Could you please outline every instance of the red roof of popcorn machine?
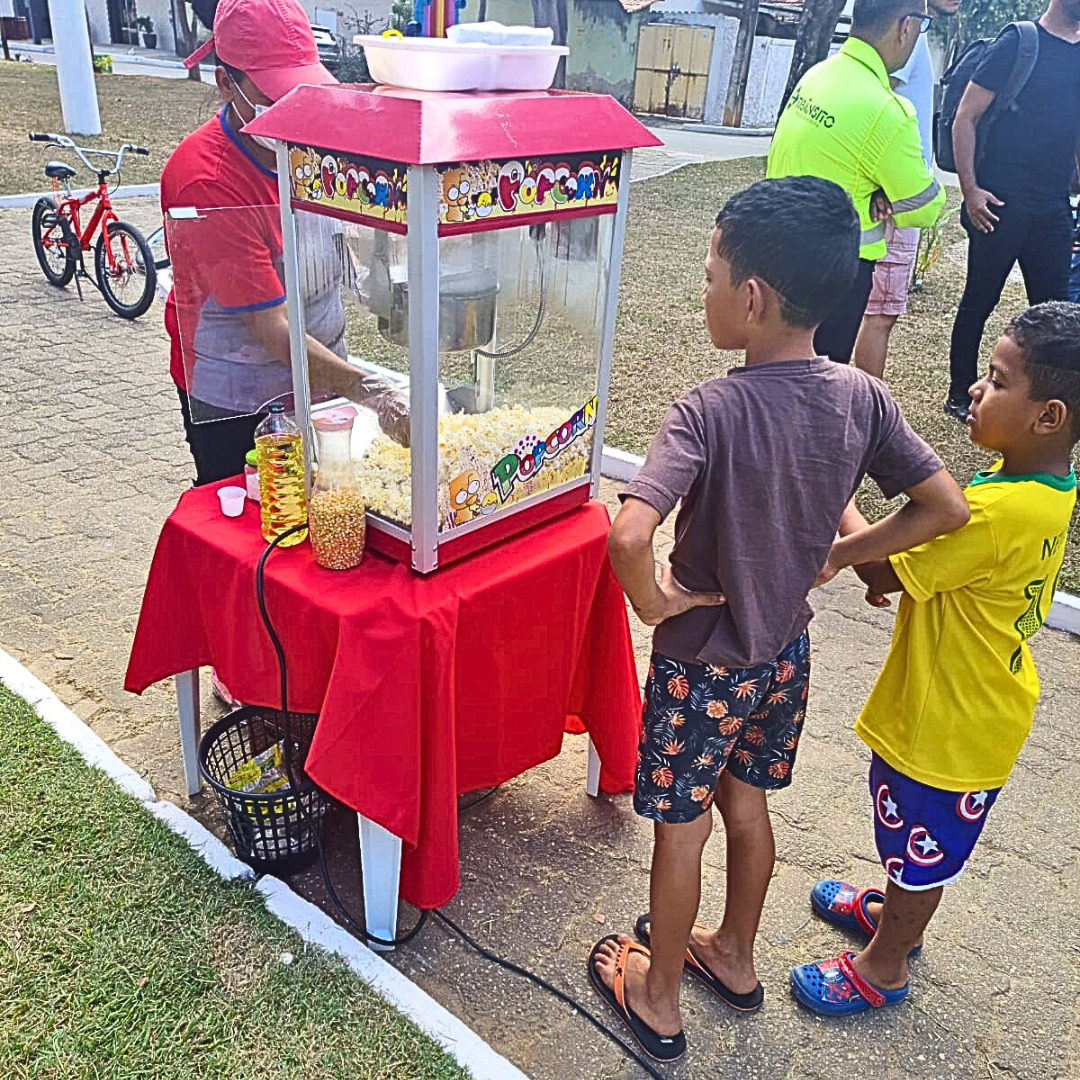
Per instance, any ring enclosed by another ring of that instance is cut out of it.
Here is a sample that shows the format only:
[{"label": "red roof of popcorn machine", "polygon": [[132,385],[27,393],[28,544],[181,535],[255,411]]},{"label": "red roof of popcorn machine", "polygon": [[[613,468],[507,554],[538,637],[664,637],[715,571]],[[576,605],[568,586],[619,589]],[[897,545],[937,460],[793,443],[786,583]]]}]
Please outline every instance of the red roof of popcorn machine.
[{"label": "red roof of popcorn machine", "polygon": [[610,96],[551,90],[497,93],[437,93],[381,86],[355,85],[303,86],[296,88],[245,127],[245,132],[338,152],[360,154],[413,165],[507,159],[527,155],[554,155],[663,145],[662,141]]}]

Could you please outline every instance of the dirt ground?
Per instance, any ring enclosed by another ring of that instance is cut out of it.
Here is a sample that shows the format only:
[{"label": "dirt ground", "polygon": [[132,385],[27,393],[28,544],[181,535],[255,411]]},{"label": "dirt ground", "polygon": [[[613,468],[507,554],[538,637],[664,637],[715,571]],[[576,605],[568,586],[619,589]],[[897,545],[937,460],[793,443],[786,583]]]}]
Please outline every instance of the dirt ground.
[{"label": "dirt ground", "polygon": [[[212,114],[217,104],[216,89],[210,84],[143,76],[97,75],[96,81],[103,131],[100,136],[89,138],[73,137],[78,144],[113,151],[125,142],[149,147],[150,157],[127,157],[121,179],[124,184],[157,183],[166,160],[179,141]],[[95,180],[71,154],[27,141],[29,131],[64,132],[55,68],[0,60],[0,195],[47,190],[51,183],[43,176],[44,161],[55,158],[67,161],[81,171],[74,184],[90,186]]]}]

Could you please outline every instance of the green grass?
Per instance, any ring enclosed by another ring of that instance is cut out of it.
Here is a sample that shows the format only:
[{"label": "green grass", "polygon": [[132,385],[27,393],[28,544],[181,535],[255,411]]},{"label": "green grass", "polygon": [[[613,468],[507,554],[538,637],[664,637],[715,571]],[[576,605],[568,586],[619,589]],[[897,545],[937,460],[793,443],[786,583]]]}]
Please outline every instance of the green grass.
[{"label": "green grass", "polygon": [[[715,351],[703,329],[700,299],[704,257],[715,214],[727,197],[765,175],[763,157],[693,166],[632,186],[621,288],[606,443],[644,454],[670,402],[696,383],[721,374],[741,359],[735,354]],[[994,456],[970,444],[965,428],[944,414],[942,406],[948,387],[948,352],[952,322],[964,285],[965,267],[943,256],[928,271],[921,291],[911,296],[908,315],[900,319],[892,335],[885,379],[913,428],[933,446],[962,486]],[[998,308],[987,325],[983,346],[985,360],[1009,317],[1027,306],[1023,288],[1009,283]],[[1066,551],[1060,588],[1080,593],[1080,534],[1075,517]],[[859,494],[859,506],[872,521],[890,510],[874,484],[865,482]],[[944,248],[965,241],[955,215],[944,228]],[[955,206],[959,195],[951,188],[950,206]]]},{"label": "green grass", "polygon": [[[23,702],[0,687],[0,1042],[0,1074],[7,1080],[124,1080],[128,1078],[254,1080],[261,1078],[372,1080],[451,1080],[469,1075],[405,1019],[355,979],[339,961],[306,946],[270,914],[250,886],[223,883],[181,841],[57,739]],[[288,967],[279,958],[287,951],[296,958]]]},{"label": "green grass", "polygon": [[[214,85],[146,76],[102,75],[95,76],[103,134],[90,138],[74,137],[77,143],[113,151],[126,142],[148,146],[152,152],[149,158],[130,156],[125,160],[122,181],[125,185],[157,182],[166,159],[181,139],[211,115],[219,103]],[[78,169],[75,186],[91,186],[95,179],[69,152],[27,141],[30,130],[64,132],[55,67],[0,60],[0,195],[47,190],[50,184],[42,173],[47,159],[62,159]]]}]

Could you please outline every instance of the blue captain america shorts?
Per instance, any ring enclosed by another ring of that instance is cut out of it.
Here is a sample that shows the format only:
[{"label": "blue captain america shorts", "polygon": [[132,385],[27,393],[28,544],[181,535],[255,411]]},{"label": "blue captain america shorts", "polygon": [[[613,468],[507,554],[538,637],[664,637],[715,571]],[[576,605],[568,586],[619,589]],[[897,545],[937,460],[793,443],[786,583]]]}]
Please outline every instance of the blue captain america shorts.
[{"label": "blue captain america shorts", "polygon": [[930,890],[953,882],[961,875],[982,831],[989,811],[1000,793],[1000,788],[965,793],[934,788],[904,775],[894,769],[875,753],[872,757],[869,775],[869,787],[874,806],[874,825],[876,846],[888,878],[901,888],[911,891]]}]

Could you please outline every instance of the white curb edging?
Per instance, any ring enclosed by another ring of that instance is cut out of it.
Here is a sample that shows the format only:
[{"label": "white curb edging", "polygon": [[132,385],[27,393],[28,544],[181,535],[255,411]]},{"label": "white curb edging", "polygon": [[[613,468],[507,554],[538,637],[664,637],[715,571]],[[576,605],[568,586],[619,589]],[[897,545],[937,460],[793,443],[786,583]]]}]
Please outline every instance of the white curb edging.
[{"label": "white curb edging", "polygon": [[[1080,636],[1080,598],[1059,590],[1054,595],[1050,610],[1046,615],[1045,626]],[[604,477],[621,482],[627,482],[631,480],[644,463],[644,457],[606,446],[602,449],[601,472]]]},{"label": "white curb edging", "polygon": [[[110,192],[110,199],[118,199],[138,197],[157,197],[160,193],[160,183],[148,183],[135,185],[121,185]],[[0,210],[30,208],[34,206],[38,199],[43,197],[52,198],[55,193],[51,191],[33,193],[26,193],[4,196],[0,196]],[[83,197],[94,189],[85,188],[72,191],[73,196]]]},{"label": "white curb edging", "polygon": [[185,839],[197,854],[221,877],[226,880],[254,881],[255,875],[253,870],[234,856],[227,846],[196,820],[171,801],[144,801],[143,805],[148,812],[163,822],[172,832]]},{"label": "white curb edging", "polygon": [[155,792],[147,781],[118,758],[102,739],[65,706],[48,687],[5,651],[0,650],[0,680],[11,692],[24,699],[44,722],[52,728],[61,740],[76,748],[87,763],[110,777],[127,793],[141,802],[156,800]]},{"label": "white curb edging", "polygon": [[281,881],[271,876],[263,876],[256,885],[269,910],[304,939],[341,958],[358,977],[410,1019],[449,1053],[468,1068],[476,1080],[528,1080],[527,1076],[500,1055],[455,1016],[433,1000],[403,974],[384,961],[339,926],[321,909],[300,897]]},{"label": "white curb edging", "polygon": [[[269,911],[299,935],[303,941],[341,958],[355,975],[433,1039],[478,1080],[530,1080],[527,1076],[495,1051],[470,1028],[401,973],[338,926],[325,913],[293,892],[285,883],[268,875],[255,884]],[[172,832],[183,838],[217,875],[226,880],[252,880],[255,874],[197,821],[170,801],[158,799],[151,785],[117,757],[102,740],[47,687],[12,656],[0,648],[0,684],[25,701],[62,741],[74,747],[89,765],[104,772]]]}]

